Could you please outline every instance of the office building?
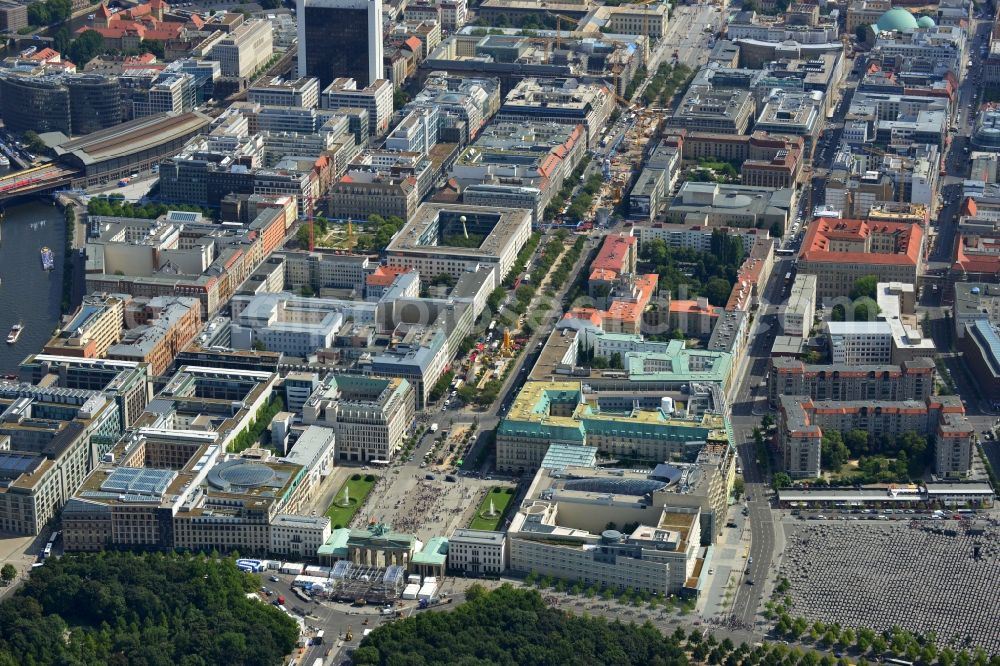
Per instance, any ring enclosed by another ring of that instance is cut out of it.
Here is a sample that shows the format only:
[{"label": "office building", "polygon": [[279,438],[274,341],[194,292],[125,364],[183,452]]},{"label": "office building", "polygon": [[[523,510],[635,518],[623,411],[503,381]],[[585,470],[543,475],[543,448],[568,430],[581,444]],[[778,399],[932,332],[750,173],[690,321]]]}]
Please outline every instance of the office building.
[{"label": "office building", "polygon": [[[508,531],[509,566],[513,571],[578,580],[583,584],[696,597],[708,567],[704,548],[712,543],[714,534],[705,532],[702,510],[713,487],[725,493],[726,484],[718,473],[699,477],[700,465],[663,465],[650,473],[569,466],[557,472],[538,470]],[[608,528],[609,523],[634,526],[624,533]]]},{"label": "office building", "polygon": [[788,301],[782,314],[782,324],[785,335],[796,336],[804,339],[808,338],[814,323],[816,299],[816,276],[808,274],[796,275]]},{"label": "office building", "polygon": [[416,408],[421,409],[427,404],[431,390],[438,379],[442,375],[449,360],[455,353],[449,354],[448,336],[444,328],[420,326],[409,326],[404,335],[395,341],[384,351],[373,356],[371,362],[372,372],[382,376],[403,378],[413,387]]},{"label": "office building", "polygon": [[383,33],[382,4],[377,0],[297,0],[298,29],[298,75],[317,77],[321,89],[325,89],[335,80],[342,77],[353,79],[362,87],[368,86],[383,78]]},{"label": "office building", "polygon": [[271,21],[264,19],[245,21],[214,45],[211,52],[211,57],[220,62],[222,76],[245,78],[254,74],[271,59],[273,52],[273,37]]},{"label": "office building", "polygon": [[284,283],[289,289],[299,290],[307,284],[315,293],[321,293],[325,289],[350,289],[362,294],[365,288],[366,278],[373,268],[368,257],[364,255],[349,255],[318,249],[312,252],[288,250],[276,254],[275,258],[281,259],[284,270]]},{"label": "office building", "polygon": [[15,33],[21,29],[28,26],[27,9],[27,5],[16,2],[12,0],[4,0],[0,5],[0,29],[5,33]]},{"label": "office building", "polygon": [[381,136],[388,130],[389,122],[393,112],[393,87],[389,79],[377,78],[365,87],[359,87],[358,80],[346,77],[338,77],[331,81],[321,92],[320,102],[322,109],[364,109],[369,113],[368,129],[371,136]]},{"label": "office building", "polygon": [[[497,209],[478,206],[425,203],[420,206],[414,216],[386,247],[387,265],[410,268],[420,273],[422,280],[428,281],[443,273],[452,274],[456,279],[466,272],[475,270],[484,265],[496,266],[499,281],[503,279],[513,266],[518,253],[531,235],[531,212],[524,209]],[[471,238],[480,239],[476,247],[466,241]],[[455,239],[456,245],[449,245],[450,239]]]},{"label": "office building", "polygon": [[892,336],[888,323],[884,321],[829,321],[824,323],[825,333],[829,343],[832,363],[852,366],[863,365],[890,364],[892,356]]},{"label": "office building", "polygon": [[651,240],[662,240],[667,247],[693,249],[705,252],[712,252],[713,238],[720,234],[740,239],[745,254],[749,254],[756,242],[757,238],[769,238],[769,232],[765,229],[734,227],[716,227],[703,224],[678,224],[652,222],[632,224],[632,234],[639,239],[640,249],[642,244]]},{"label": "office building", "polygon": [[64,504],[83,482],[96,460],[110,448],[122,433],[123,427],[116,404],[100,391],[36,385],[0,379],[0,530],[34,537],[56,517]]},{"label": "office building", "polygon": [[818,91],[804,92],[788,92],[775,90],[766,100],[754,124],[754,130],[776,135],[803,136],[809,146],[816,141],[820,129],[823,112],[823,93]]},{"label": "office building", "polygon": [[748,90],[732,89],[717,89],[703,86],[697,87],[692,85],[684,96],[676,111],[666,121],[668,127],[686,129],[690,131],[703,131],[734,134],[745,134],[754,116],[755,105],[752,93]]},{"label": "office building", "polygon": [[171,212],[159,220],[123,218],[91,219],[92,231],[88,244],[87,287],[89,291],[141,294],[148,296],[191,296],[200,299],[202,320],[206,320],[227,303],[238,286],[251,275],[281,242],[297,216],[294,197],[276,199],[274,207],[264,206],[249,224],[223,228],[205,221],[196,213]]},{"label": "office building", "polygon": [[499,575],[507,569],[506,533],[462,528],[454,531],[448,540],[447,569],[455,571],[460,571],[468,575]]},{"label": "office building", "polygon": [[315,557],[318,550],[331,535],[331,522],[328,516],[304,516],[292,514],[278,514],[271,520],[269,533],[270,535],[268,553],[296,559],[311,559]]},{"label": "office building", "polygon": [[677,224],[700,224],[718,227],[740,227],[768,229],[775,225],[785,228],[793,202],[793,190],[789,188],[752,187],[748,186],[687,181],[683,183],[677,194],[667,205],[666,216],[668,221]]},{"label": "office building", "polygon": [[374,321],[374,309],[369,303],[297,296],[283,292],[235,296],[231,305],[233,321],[232,332],[232,346],[237,349],[253,349],[257,347],[295,357],[306,358],[314,354],[318,350],[332,347],[334,337],[348,318],[359,321]]},{"label": "office building", "polygon": [[993,324],[1000,324],[1000,285],[979,282],[955,282],[954,287],[954,296],[952,312],[956,338],[962,338],[966,333],[966,325],[979,320],[986,320]]},{"label": "office building", "polygon": [[413,388],[406,379],[367,377],[330,373],[312,393],[302,408],[303,423],[319,425],[333,430],[337,439],[337,458],[342,461],[361,462],[390,462],[402,446],[414,418],[415,397]]},{"label": "office building", "polygon": [[876,303],[878,319],[886,322],[889,326],[892,343],[892,364],[900,364],[904,361],[920,357],[934,357],[937,352],[933,339],[923,335],[916,311],[916,290],[913,284],[896,282],[877,283]]},{"label": "office building", "polygon": [[277,77],[266,77],[256,83],[247,90],[247,101],[267,106],[295,107],[312,109],[317,107],[319,103],[319,81],[314,77],[304,77],[292,80],[288,80]]},{"label": "office building", "polygon": [[890,0],[852,0],[848,6],[847,15],[846,30],[848,34],[854,34],[856,30],[859,26],[868,26],[877,23],[880,18],[893,7]]},{"label": "office building", "polygon": [[22,382],[54,388],[82,389],[102,392],[116,407],[123,428],[130,426],[142,413],[152,396],[151,377],[147,364],[119,361],[88,359],[42,354],[36,354],[26,358],[19,367],[18,376]]},{"label": "office building", "polygon": [[995,323],[987,319],[983,318],[965,322],[963,334],[957,341],[957,346],[964,354],[965,365],[971,373],[982,396],[995,404],[1000,402],[1000,334]]},{"label": "office building", "polygon": [[520,81],[506,96],[497,115],[497,120],[518,122],[529,121],[551,122],[574,125],[584,125],[588,146],[592,148],[596,146],[615,106],[615,98],[603,84],[585,82],[574,79],[526,79]]},{"label": "office building", "polygon": [[122,294],[107,295],[103,294],[93,294],[84,297],[81,305],[70,317],[55,336],[44,346],[45,354],[87,358],[102,358],[106,356],[109,349],[121,339],[124,323],[125,303],[130,300],[129,296]]},{"label": "office building", "polygon": [[440,118],[440,109],[436,107],[418,107],[408,112],[387,137],[384,146],[385,150],[396,150],[406,152],[416,152],[426,156],[438,142]]},{"label": "office building", "polygon": [[614,455],[632,456],[644,460],[679,460],[692,453],[691,447],[701,448],[704,442],[728,443],[725,417],[709,412],[698,418],[678,418],[660,409],[632,409],[625,412],[602,413],[583,399],[581,382],[562,381],[530,382],[523,387],[497,431],[497,468],[519,474],[538,469],[551,443],[559,443],[577,446],[591,446]]},{"label": "office building", "polygon": [[416,211],[420,200],[415,180],[406,173],[396,175],[369,168],[351,168],[330,188],[329,201],[329,214],[334,219],[366,221],[369,215],[378,215],[384,218],[395,216],[405,221],[410,219]]},{"label": "office building", "polygon": [[[403,110],[406,114],[418,109],[436,109],[439,114],[438,140],[464,144],[474,139],[480,131],[499,110],[501,101],[501,84],[499,79],[472,75],[466,77],[450,76],[443,71],[429,72],[423,87]],[[446,138],[449,133],[454,136]]]},{"label": "office building", "polygon": [[198,299],[190,297],[158,296],[133,300],[126,308],[126,320],[128,327],[120,341],[109,348],[107,356],[111,359],[144,363],[148,364],[152,376],[160,376],[171,367],[177,354],[198,334],[201,327],[201,308]]},{"label": "office building", "polygon": [[451,167],[451,177],[463,194],[463,202],[470,205],[501,208],[531,208],[533,224],[542,223],[545,209],[586,153],[586,140],[583,127],[551,122],[529,122],[515,123],[499,121],[483,129],[473,143],[458,156]]},{"label": "office building", "polygon": [[901,223],[873,223],[867,220],[827,218],[818,218],[810,224],[802,243],[799,255],[798,268],[799,273],[815,274],[817,278],[817,297],[821,299],[843,297],[848,295],[857,279],[870,275],[876,275],[880,281],[915,284],[925,253],[923,229],[918,225]]},{"label": "office building", "polygon": [[6,73],[0,77],[0,99],[2,103],[4,123],[8,131],[21,133],[30,130],[39,133],[55,131],[71,134],[71,116],[69,91],[62,82],[62,77],[57,75],[37,76],[22,76],[11,73]]},{"label": "office building", "polygon": [[73,135],[81,135],[112,127],[124,120],[120,80],[116,77],[91,74],[66,76],[65,84],[69,92],[71,123]]}]

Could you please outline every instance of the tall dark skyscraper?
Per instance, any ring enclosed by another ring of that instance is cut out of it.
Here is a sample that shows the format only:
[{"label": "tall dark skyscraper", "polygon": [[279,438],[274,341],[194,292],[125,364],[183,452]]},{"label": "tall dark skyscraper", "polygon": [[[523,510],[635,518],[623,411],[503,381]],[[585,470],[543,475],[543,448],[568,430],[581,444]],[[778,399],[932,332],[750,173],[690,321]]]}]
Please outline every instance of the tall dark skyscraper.
[{"label": "tall dark skyscraper", "polygon": [[317,77],[323,90],[335,79],[341,77],[354,78],[360,88],[366,87],[376,80],[383,78],[383,42],[382,9],[380,0],[297,0],[298,30],[298,75]]}]

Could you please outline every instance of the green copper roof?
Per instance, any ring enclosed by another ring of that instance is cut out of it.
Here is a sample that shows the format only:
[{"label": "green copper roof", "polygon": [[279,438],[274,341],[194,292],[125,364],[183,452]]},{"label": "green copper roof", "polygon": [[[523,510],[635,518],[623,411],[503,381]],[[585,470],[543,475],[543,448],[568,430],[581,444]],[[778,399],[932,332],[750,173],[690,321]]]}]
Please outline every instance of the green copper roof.
[{"label": "green copper roof", "polygon": [[912,13],[900,7],[896,7],[889,10],[878,19],[877,26],[880,31],[887,31],[910,32],[918,28],[918,24],[917,20]]}]

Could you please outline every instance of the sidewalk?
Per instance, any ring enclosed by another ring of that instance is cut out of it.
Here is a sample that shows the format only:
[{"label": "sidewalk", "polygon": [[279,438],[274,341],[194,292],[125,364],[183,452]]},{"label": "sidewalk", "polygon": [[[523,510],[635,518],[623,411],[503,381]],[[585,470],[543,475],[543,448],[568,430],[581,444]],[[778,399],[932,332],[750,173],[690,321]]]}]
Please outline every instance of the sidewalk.
[{"label": "sidewalk", "polygon": [[699,598],[695,608],[696,613],[705,618],[729,614],[736,597],[736,593],[742,583],[751,544],[751,533],[748,521],[741,513],[742,503],[734,503],[729,509],[726,520],[736,522],[738,528],[725,528],[722,535],[715,545],[711,568],[715,571],[710,576],[710,582],[707,589]]}]

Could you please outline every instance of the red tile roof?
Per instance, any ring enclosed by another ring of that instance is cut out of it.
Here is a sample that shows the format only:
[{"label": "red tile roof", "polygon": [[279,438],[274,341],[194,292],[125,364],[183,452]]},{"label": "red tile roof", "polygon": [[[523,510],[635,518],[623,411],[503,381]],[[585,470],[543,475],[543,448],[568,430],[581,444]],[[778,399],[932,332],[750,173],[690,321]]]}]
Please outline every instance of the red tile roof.
[{"label": "red tile roof", "polygon": [[[911,223],[879,222],[852,219],[818,218],[810,226],[802,245],[799,257],[800,261],[843,263],[857,263],[883,265],[918,265],[923,238],[923,232],[919,225]],[[831,240],[849,240],[854,239],[861,242],[872,233],[889,234],[896,234],[896,253],[854,252],[833,252],[829,250]]]},{"label": "red tile roof", "polygon": [[373,286],[380,286],[387,287],[391,285],[398,275],[409,272],[411,268],[398,266],[380,266],[374,272],[366,277],[366,284]]},{"label": "red tile roof", "polygon": [[625,269],[627,252],[637,244],[637,238],[633,236],[616,235],[607,237],[598,254],[591,264],[591,270],[606,269],[621,273]]}]

